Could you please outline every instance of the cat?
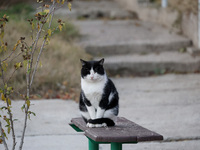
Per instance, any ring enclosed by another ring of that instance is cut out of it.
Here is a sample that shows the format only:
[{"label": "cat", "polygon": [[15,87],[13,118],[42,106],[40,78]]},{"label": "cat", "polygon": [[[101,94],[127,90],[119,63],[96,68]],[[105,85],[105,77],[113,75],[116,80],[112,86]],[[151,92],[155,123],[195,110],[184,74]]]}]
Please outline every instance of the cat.
[{"label": "cat", "polygon": [[83,118],[86,123],[87,127],[99,127],[114,126],[116,117],[118,115],[119,109],[119,98],[118,93],[114,84],[107,76],[103,66],[104,60],[104,58],[98,61],[87,61],[80,59],[81,63],[82,63],[81,76],[81,89],[79,105],[80,112]]}]

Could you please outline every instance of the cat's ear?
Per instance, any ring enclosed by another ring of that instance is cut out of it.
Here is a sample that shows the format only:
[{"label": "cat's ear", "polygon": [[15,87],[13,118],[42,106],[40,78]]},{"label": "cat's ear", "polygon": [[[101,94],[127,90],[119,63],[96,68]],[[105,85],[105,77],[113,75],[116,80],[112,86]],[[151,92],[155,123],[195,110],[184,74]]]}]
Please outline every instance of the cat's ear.
[{"label": "cat's ear", "polygon": [[99,62],[100,65],[103,65],[104,61],[104,58],[102,58]]},{"label": "cat's ear", "polygon": [[81,59],[80,60],[82,64],[82,66],[86,65],[86,61],[85,61]]}]

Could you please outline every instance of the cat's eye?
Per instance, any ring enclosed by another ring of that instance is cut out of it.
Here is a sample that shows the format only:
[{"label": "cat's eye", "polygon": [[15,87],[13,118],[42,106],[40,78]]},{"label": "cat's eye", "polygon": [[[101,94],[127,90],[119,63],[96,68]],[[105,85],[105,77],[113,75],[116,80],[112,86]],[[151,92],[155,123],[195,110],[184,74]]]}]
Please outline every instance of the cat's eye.
[{"label": "cat's eye", "polygon": [[90,71],[90,69],[88,68],[83,67],[84,70],[86,71]]},{"label": "cat's eye", "polygon": [[95,67],[94,70],[96,72],[100,70],[101,69],[98,65],[98,67]]}]

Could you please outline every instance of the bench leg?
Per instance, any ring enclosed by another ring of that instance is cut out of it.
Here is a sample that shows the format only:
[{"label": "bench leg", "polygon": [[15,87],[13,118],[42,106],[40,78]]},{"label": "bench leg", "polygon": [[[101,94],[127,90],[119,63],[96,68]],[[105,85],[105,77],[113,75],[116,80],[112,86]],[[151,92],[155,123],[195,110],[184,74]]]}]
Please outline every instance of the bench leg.
[{"label": "bench leg", "polygon": [[122,150],[122,143],[111,143],[111,150]]},{"label": "bench leg", "polygon": [[99,150],[99,144],[98,143],[94,141],[89,138],[88,137],[89,146],[89,150]]}]

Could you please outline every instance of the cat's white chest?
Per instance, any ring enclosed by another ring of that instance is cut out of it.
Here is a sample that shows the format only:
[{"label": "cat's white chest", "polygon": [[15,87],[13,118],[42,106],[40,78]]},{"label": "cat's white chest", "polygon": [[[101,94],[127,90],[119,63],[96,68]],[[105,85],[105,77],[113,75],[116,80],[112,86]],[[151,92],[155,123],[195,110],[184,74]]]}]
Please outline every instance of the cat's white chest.
[{"label": "cat's white chest", "polygon": [[99,106],[99,103],[102,97],[104,91],[103,90],[105,86],[106,81],[103,80],[103,81],[95,83],[91,83],[83,80],[81,82],[81,87],[84,92],[84,93],[86,97],[90,102],[92,105],[93,106],[96,108]]}]

